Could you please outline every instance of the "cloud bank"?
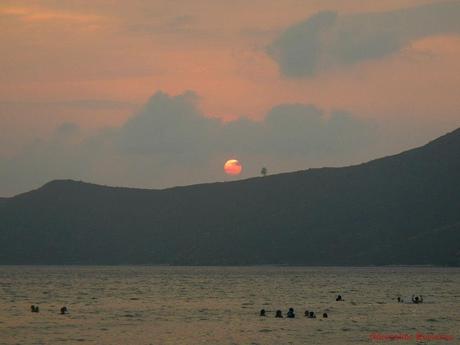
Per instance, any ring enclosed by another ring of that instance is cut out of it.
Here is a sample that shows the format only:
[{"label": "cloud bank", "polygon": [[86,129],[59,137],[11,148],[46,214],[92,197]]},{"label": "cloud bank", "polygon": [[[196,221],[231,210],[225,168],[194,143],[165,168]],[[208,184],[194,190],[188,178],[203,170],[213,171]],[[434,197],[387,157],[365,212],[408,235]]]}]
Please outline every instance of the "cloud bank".
[{"label": "cloud bank", "polygon": [[268,48],[268,53],[279,65],[282,74],[289,77],[307,77],[312,76],[319,72],[335,66],[356,64],[363,61],[379,59],[399,51],[415,40],[430,36],[443,34],[460,33],[460,1],[445,1],[421,6],[384,12],[368,13],[341,16],[336,11],[324,11],[316,14],[304,21],[290,27],[275,40]]},{"label": "cloud bank", "polygon": [[262,121],[255,121],[245,118],[227,122],[204,116],[199,109],[197,95],[190,91],[174,97],[160,91],[152,96],[144,106],[120,127],[103,129],[89,135],[83,133],[77,125],[70,123],[61,124],[48,140],[39,140],[26,147],[14,157],[0,159],[0,195],[10,195],[36,187],[50,180],[60,178],[71,178],[107,184],[157,188],[203,182],[209,182],[228,179],[223,172],[223,163],[230,158],[239,158],[244,167],[244,177],[258,176],[262,166],[267,166],[271,173],[328,165],[334,165],[355,162],[368,157],[375,140],[375,128],[372,122],[360,119],[345,111],[335,111],[328,113],[312,105],[304,104],[283,104],[273,107]]}]

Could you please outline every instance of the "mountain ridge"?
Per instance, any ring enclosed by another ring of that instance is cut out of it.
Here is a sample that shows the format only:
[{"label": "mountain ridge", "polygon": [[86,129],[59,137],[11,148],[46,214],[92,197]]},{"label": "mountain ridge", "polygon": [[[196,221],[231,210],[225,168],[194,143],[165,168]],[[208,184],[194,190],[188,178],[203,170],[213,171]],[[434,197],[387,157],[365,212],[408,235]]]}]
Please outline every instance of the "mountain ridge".
[{"label": "mountain ridge", "polygon": [[69,180],[54,180],[35,190],[0,201],[0,263],[170,264],[205,265],[285,264],[296,265],[372,265],[415,264],[460,265],[460,183],[457,177],[460,166],[460,128],[417,148],[349,167],[317,168],[229,182],[220,182],[159,189],[144,189],[104,186]]},{"label": "mountain ridge", "polygon": [[67,183],[72,183],[83,184],[87,186],[99,187],[115,189],[120,189],[138,191],[164,191],[176,189],[222,184],[228,184],[257,179],[273,177],[306,172],[313,170],[334,169],[340,169],[357,167],[378,162],[385,159],[402,157],[408,153],[414,153],[421,149],[442,143],[447,140],[450,140],[455,137],[460,143],[460,127],[442,136],[432,140],[426,144],[412,149],[405,150],[399,153],[388,155],[352,165],[335,167],[328,167],[328,166],[317,168],[301,169],[301,170],[279,173],[262,177],[259,176],[242,179],[234,181],[221,181],[200,183],[189,185],[181,185],[162,188],[148,188],[136,187],[116,186],[100,184],[78,180],[68,179],[56,179],[48,182],[36,189],[28,191],[9,197],[0,197],[0,201],[2,200],[9,199],[55,185],[61,185]]}]

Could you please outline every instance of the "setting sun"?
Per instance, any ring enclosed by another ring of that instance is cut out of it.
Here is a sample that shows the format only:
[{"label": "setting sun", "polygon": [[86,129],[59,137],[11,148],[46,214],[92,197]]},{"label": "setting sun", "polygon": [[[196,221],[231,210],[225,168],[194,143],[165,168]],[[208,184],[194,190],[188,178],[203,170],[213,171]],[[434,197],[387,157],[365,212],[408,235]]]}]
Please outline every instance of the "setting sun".
[{"label": "setting sun", "polygon": [[242,170],[242,166],[240,162],[238,160],[234,159],[229,159],[224,165],[224,170],[226,174],[231,175],[238,175],[240,174]]}]

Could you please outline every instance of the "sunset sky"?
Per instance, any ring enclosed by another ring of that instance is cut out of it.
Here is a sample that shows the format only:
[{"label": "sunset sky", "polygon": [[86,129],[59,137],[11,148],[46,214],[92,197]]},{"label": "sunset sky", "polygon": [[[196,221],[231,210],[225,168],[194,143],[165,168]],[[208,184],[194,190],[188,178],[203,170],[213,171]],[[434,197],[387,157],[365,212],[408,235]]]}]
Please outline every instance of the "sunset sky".
[{"label": "sunset sky", "polygon": [[266,166],[269,174],[315,167],[353,164],[420,145],[460,126],[460,1],[392,0],[379,1],[359,0],[263,0],[243,1],[195,0],[68,1],[54,0],[32,1],[2,0],[0,8],[0,196],[8,196],[36,188],[52,179],[69,178],[104,184],[153,188],[236,179],[224,173],[223,166],[228,159],[237,158],[245,168],[239,178],[259,176],[261,167]]}]

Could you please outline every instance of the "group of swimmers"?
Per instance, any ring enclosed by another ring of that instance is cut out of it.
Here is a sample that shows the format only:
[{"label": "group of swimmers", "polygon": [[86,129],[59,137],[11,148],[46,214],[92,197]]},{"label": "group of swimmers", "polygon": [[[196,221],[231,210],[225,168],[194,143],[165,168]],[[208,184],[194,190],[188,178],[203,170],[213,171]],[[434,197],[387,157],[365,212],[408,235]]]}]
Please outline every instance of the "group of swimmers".
[{"label": "group of swimmers", "polygon": [[[411,299],[412,303],[416,304],[423,303],[423,296],[421,295],[418,296],[412,295]],[[403,299],[402,298],[398,296],[397,299],[398,303],[405,303]]]},{"label": "group of swimmers", "polygon": [[[30,310],[31,308],[31,312],[38,313],[39,313],[39,306],[31,305]],[[60,314],[65,315],[63,314],[68,314],[68,310],[66,306],[64,306],[60,308]]]},{"label": "group of swimmers", "polygon": [[[312,311],[305,310],[307,311],[304,312],[304,316],[308,318],[316,318],[316,314]],[[293,308],[289,308],[288,312],[286,314],[286,318],[295,318],[295,313]],[[281,310],[276,310],[275,314],[275,318],[283,318],[283,315]],[[267,316],[265,308],[260,310],[260,315],[261,317],[265,317]],[[328,318],[328,314],[327,313],[323,313],[323,318]]]},{"label": "group of swimmers", "polygon": [[[306,310],[304,313],[304,317],[311,318],[316,318],[316,316],[315,312]],[[289,318],[295,318],[295,313],[293,308],[289,308],[288,312],[286,313],[286,317]],[[275,314],[275,318],[283,318],[283,315],[281,310],[276,310]],[[266,314],[266,310],[261,308],[260,312],[260,316],[263,317],[267,316]],[[337,295],[336,300],[337,301],[344,301],[344,300],[341,295]],[[322,318],[328,318],[328,315],[325,311],[322,316],[324,317]]]}]

